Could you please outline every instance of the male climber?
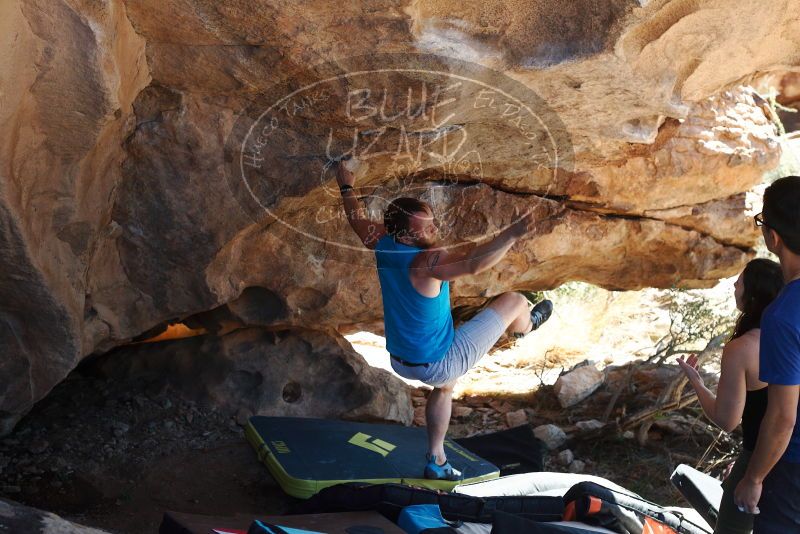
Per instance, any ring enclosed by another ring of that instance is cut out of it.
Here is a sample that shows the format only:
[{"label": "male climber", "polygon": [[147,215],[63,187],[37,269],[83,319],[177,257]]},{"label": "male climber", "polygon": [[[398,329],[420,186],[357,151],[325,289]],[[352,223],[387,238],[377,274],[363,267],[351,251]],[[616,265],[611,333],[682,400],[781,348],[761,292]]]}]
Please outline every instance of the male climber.
[{"label": "male climber", "polygon": [[766,412],[760,424],[756,445],[744,475],[735,490],[734,500],[741,511],[754,515],[753,534],[780,534],[800,532],[800,415],[800,176],[787,176],[774,181],[765,191],[763,201],[763,212],[755,216],[755,224],[761,228],[767,249],[778,257],[786,285],[776,299],[764,310],[761,322],[759,364],[759,379],[768,384],[768,399]]},{"label": "male climber", "polygon": [[485,271],[498,263],[517,240],[538,228],[530,212],[490,240],[466,253],[437,248],[437,228],[431,206],[414,198],[397,198],[385,209],[383,226],[363,217],[353,187],[354,177],[343,162],[338,164],[337,177],[348,221],[366,247],[375,251],[383,301],[386,344],[391,356],[392,367],[400,376],[421,381],[433,387],[426,405],[428,451],[424,477],[431,479],[458,480],[463,476],[447,462],[444,441],[450,419],[452,392],[458,378],[464,375],[496,342],[506,329],[518,338],[539,328],[551,315],[554,306],[548,299],[534,305],[521,293],[511,292],[500,294],[483,310],[454,330],[450,306],[449,281]]}]

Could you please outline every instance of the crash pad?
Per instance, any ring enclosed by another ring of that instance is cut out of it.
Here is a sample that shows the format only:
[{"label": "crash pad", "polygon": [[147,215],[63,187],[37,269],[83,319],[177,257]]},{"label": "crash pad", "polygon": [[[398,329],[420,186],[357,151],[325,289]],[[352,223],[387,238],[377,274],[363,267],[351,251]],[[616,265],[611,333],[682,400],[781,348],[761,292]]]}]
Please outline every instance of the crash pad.
[{"label": "crash pad", "polygon": [[669,479],[694,509],[711,525],[715,525],[718,517],[720,505],[723,494],[723,489],[720,481],[685,464],[679,464]]},{"label": "crash pad", "polygon": [[[373,484],[400,483],[448,491],[458,483],[453,481],[428,480],[423,477],[427,447],[426,429],[384,424],[376,424],[308,418],[254,416],[250,419],[245,429],[246,437],[270,472],[285,492],[299,498],[308,498],[326,487],[349,482],[364,482]],[[475,482],[497,478],[500,469],[449,439],[445,443],[448,459],[454,467],[464,474],[464,482]]]}]

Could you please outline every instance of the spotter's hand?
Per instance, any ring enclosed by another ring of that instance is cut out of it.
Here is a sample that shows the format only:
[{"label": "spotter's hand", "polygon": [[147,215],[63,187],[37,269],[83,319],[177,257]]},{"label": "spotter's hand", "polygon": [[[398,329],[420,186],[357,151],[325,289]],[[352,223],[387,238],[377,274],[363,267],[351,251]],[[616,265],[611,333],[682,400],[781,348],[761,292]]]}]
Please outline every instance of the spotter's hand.
[{"label": "spotter's hand", "polygon": [[758,514],[760,511],[757,506],[761,496],[762,490],[762,484],[749,480],[745,476],[735,488],[734,501],[740,511],[750,514]]}]

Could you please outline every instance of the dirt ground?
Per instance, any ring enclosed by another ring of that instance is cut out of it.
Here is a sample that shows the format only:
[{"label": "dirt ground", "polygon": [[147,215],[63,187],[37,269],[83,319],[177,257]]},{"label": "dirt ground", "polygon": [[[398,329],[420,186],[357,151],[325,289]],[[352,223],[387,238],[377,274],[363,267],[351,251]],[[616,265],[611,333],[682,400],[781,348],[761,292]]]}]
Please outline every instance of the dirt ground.
[{"label": "dirt ground", "polygon": [[191,513],[230,515],[237,513],[284,513],[289,501],[258,461],[241,428],[231,417],[185,400],[171,390],[150,391],[138,384],[113,384],[100,379],[73,374],[42,401],[19,424],[13,433],[0,440],[0,496],[52,512],[72,521],[118,533],[156,533],[164,511],[173,510]]},{"label": "dirt ground", "polygon": [[118,533],[156,533],[164,512],[170,510],[199,514],[232,515],[237,513],[278,514],[285,512],[288,498],[264,471],[256,459],[250,446],[242,439],[235,439],[200,451],[177,451],[155,461],[141,471],[133,472],[120,465],[115,470],[88,478],[78,475],[71,484],[64,485],[65,492],[44,489],[24,499],[25,504],[54,512],[72,521]]},{"label": "dirt ground", "polygon": [[[122,534],[156,533],[165,510],[214,515],[232,515],[237,513],[284,514],[293,502],[276,484],[244,438],[242,428],[233,417],[186,400],[167,387],[157,391],[137,383],[122,384],[74,373],[33,409],[10,436],[0,439],[0,496],[61,515],[64,519]],[[572,438],[565,444],[585,465],[584,472],[604,476],[663,505],[681,504],[680,497],[666,480],[677,463],[701,456],[711,441],[705,432],[676,435],[660,430],[651,431],[648,444],[641,448],[634,439],[625,439],[612,425],[599,434],[584,438],[573,430],[575,422],[593,417],[610,393],[601,389],[591,401],[567,411],[560,408],[549,385],[524,395],[466,396],[456,402],[451,436],[461,437],[502,429],[519,423],[535,425],[553,422],[563,427]],[[564,471],[569,468],[556,462],[555,452],[545,460],[548,470]],[[413,397],[417,412],[424,411],[425,391],[419,389]]]}]

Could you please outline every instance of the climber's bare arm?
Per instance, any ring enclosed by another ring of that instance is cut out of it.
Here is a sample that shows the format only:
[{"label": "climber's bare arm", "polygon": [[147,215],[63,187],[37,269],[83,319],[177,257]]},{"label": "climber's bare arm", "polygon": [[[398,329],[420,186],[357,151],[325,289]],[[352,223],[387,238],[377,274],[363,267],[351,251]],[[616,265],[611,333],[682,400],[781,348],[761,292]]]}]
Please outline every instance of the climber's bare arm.
[{"label": "climber's bare arm", "polygon": [[342,193],[343,202],[348,221],[355,232],[358,235],[364,246],[370,249],[374,249],[379,239],[386,234],[383,224],[371,220],[366,217],[365,210],[360,206],[353,188]]},{"label": "climber's bare arm", "polygon": [[361,207],[359,203],[355,192],[352,188],[354,183],[354,174],[348,170],[341,161],[337,168],[337,182],[340,186],[348,186],[351,188],[342,192],[342,196],[346,215],[349,223],[366,248],[374,249],[379,239],[386,234],[383,224],[371,220],[367,218],[366,210]]},{"label": "climber's bare arm", "polygon": [[418,279],[429,278],[444,281],[452,280],[463,276],[474,275],[485,271],[496,265],[519,239],[528,234],[538,231],[544,231],[546,227],[552,229],[552,218],[541,221],[536,221],[530,212],[525,214],[517,221],[505,229],[492,239],[467,251],[462,246],[454,247],[450,250],[440,249],[427,250],[416,258],[412,264],[411,276]]}]

